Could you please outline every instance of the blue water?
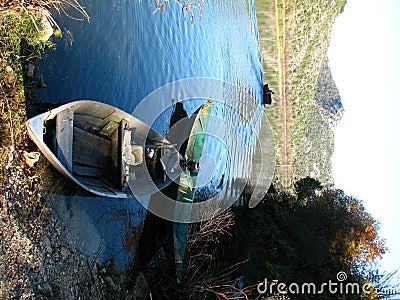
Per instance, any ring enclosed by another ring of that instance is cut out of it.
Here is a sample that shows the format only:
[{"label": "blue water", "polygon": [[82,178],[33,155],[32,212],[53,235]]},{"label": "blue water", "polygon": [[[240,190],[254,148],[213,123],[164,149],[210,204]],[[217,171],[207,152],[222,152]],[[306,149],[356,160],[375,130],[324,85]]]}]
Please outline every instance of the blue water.
[{"label": "blue water", "polygon": [[[255,101],[244,96],[234,100],[234,108],[228,108],[221,104],[215,105],[215,114],[229,123],[232,128],[223,128],[217,133],[225,137],[223,142],[211,137],[207,140],[204,151],[215,163],[214,173],[210,175],[205,173],[207,180],[201,184],[209,189],[226,187],[226,193],[232,197],[237,197],[236,183],[245,181],[251,174],[251,159],[254,152],[254,141],[260,125],[263,112],[261,102],[263,79],[254,5],[253,1],[217,0],[204,1],[202,22],[197,13],[193,24],[188,14],[184,14],[173,1],[164,11],[153,14],[154,9],[150,1],[124,0],[126,1],[104,0],[84,3],[91,22],[75,20],[60,16],[55,18],[63,33],[63,38],[55,38],[57,50],[46,54],[41,63],[41,69],[47,88],[39,92],[45,101],[59,104],[81,99],[92,99],[116,106],[128,112],[133,112],[143,99],[157,89],[172,82],[188,78],[199,77],[213,78],[229,82],[243,89],[249,97],[254,97]],[[97,229],[102,246],[104,257],[118,254],[121,264],[126,264],[130,257],[129,251],[124,250],[120,242],[112,241],[112,235],[104,233],[104,222],[96,217],[100,212],[87,214]],[[171,106],[151,125],[156,130],[165,136],[169,127],[169,118],[173,110],[172,99],[162,99],[171,102]],[[182,103],[189,114],[193,113],[202,103],[204,99],[189,100]],[[141,221],[146,214],[131,214],[133,205],[132,202],[124,202],[122,206],[131,218]],[[102,210],[96,199],[91,206],[79,204],[82,210]],[[142,112],[137,118],[146,119],[146,112]],[[147,109],[151,111],[158,108],[152,106]],[[109,214],[109,209],[103,212]],[[207,166],[207,159],[203,165]]]}]

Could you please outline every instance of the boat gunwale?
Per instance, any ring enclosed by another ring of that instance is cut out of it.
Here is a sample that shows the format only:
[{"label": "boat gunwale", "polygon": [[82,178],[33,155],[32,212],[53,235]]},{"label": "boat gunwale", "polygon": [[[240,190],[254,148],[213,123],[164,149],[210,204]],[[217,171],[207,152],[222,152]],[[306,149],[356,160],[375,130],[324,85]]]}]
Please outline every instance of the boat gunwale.
[{"label": "boat gunwale", "polygon": [[[130,198],[134,197],[134,193],[130,189],[126,191],[111,192],[107,193],[94,189],[78,180],[59,160],[50,148],[46,144],[44,141],[44,134],[40,134],[39,130],[44,130],[44,123],[53,119],[61,112],[66,109],[76,107],[80,105],[92,105],[103,106],[114,110],[113,114],[115,113],[123,118],[136,123],[146,129],[147,133],[156,134],[163,143],[170,143],[163,136],[139,119],[118,108],[105,103],[92,100],[78,100],[67,103],[31,118],[26,123],[28,134],[29,136],[52,165],[62,174],[79,186],[96,195],[105,197],[122,198]],[[41,125],[41,128],[36,128]],[[140,133],[137,134],[141,137]]]}]

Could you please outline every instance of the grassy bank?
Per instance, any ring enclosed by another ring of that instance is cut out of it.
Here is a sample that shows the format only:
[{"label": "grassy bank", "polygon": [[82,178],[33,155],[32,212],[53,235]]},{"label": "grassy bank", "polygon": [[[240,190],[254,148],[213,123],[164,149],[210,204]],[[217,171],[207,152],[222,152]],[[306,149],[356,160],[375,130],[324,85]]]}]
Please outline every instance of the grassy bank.
[{"label": "grassy bank", "polygon": [[34,22],[39,23],[39,17],[35,16],[21,15],[9,12],[1,14],[0,25],[1,40],[0,49],[1,53],[0,68],[0,78],[1,88],[0,92],[1,104],[1,132],[2,138],[1,142],[2,152],[2,158],[4,158],[4,151],[7,151],[8,146],[18,147],[23,146],[26,139],[24,121],[26,120],[25,103],[25,95],[24,78],[26,74],[24,67],[29,65],[30,61],[34,60],[46,46],[46,43],[40,42],[41,34],[35,27]]},{"label": "grassy bank", "polygon": [[266,115],[274,132],[276,148],[276,168],[275,172],[274,185],[280,188],[289,188],[291,180],[291,162],[292,158],[290,134],[291,118],[291,103],[288,90],[288,77],[287,66],[288,62],[287,39],[288,35],[287,30],[287,4],[285,0],[256,0],[255,3],[257,14],[257,21],[260,38],[260,44],[264,76],[266,82],[275,92],[272,105],[266,108]]},{"label": "grassy bank", "polygon": [[[259,33],[260,47],[262,61],[262,65],[265,83],[268,83],[271,89],[275,91],[273,98],[272,104],[266,108],[265,116],[268,120],[274,133],[274,138],[277,149],[281,148],[281,131],[278,123],[279,115],[279,105],[281,97],[278,90],[279,85],[278,52],[278,42],[276,29],[275,6],[275,0],[255,0],[256,13],[257,19],[257,25]],[[277,184],[275,176],[274,184]],[[275,173],[276,174],[278,170],[276,168]]]},{"label": "grassy bank", "polygon": [[[25,123],[27,118],[27,108],[32,101],[27,101],[33,94],[33,75],[34,61],[45,48],[51,47],[51,43],[42,39],[43,35],[40,25],[40,15],[20,13],[13,11],[2,12],[0,19],[0,31],[1,35],[0,46],[0,82],[1,86],[0,93],[0,153],[1,157],[0,170],[2,197],[14,202],[17,198],[22,201],[19,210],[14,212],[19,213],[20,228],[26,230],[30,223],[29,219],[32,213],[39,215],[42,209],[40,197],[33,195],[32,190],[24,190],[38,184],[38,177],[45,178],[42,173],[46,168],[46,164],[39,163],[40,167],[33,172],[28,165],[36,154],[28,155],[31,149],[28,142]],[[20,191],[21,196],[23,194],[25,199],[19,199],[16,195],[7,193],[7,188],[14,184],[26,185]],[[17,176],[19,182],[16,184],[16,172],[22,176]],[[29,234],[30,230],[25,231]]]}]

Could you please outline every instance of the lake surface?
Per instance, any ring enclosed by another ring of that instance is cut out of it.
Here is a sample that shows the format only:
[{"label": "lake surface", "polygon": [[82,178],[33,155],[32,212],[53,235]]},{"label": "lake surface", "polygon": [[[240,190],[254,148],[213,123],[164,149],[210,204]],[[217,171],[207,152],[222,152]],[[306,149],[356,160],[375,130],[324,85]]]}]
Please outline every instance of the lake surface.
[{"label": "lake surface", "polygon": [[[195,23],[173,2],[162,12],[153,13],[154,9],[150,1],[121,1],[103,0],[84,4],[91,21],[78,21],[64,17],[55,18],[63,32],[63,38],[56,38],[57,51],[46,53],[40,65],[47,88],[38,92],[45,101],[59,104],[81,99],[92,99],[113,105],[133,114],[147,123],[163,135],[167,134],[171,115],[176,101],[181,101],[190,116],[207,98],[213,98],[215,105],[213,112],[217,118],[204,148],[199,193],[211,193],[222,190],[228,198],[237,198],[241,192],[239,187],[250,178],[252,157],[255,151],[255,142],[260,126],[264,109],[261,104],[263,79],[254,5],[253,1],[213,0],[205,1],[202,18],[195,12]],[[82,247],[82,251],[90,255],[96,254],[101,261],[116,255],[120,266],[127,265],[147,211],[134,199],[117,199],[69,197],[55,200],[55,206],[68,231],[73,233]],[[160,98],[160,106],[148,100],[150,95],[164,86],[180,80],[202,77],[184,88],[198,91],[194,94],[177,84],[172,94]],[[195,85],[205,78],[215,80],[218,84],[238,87],[239,92],[227,87],[219,94]],[[156,119],[147,118],[156,111]],[[221,119],[230,126],[220,126]],[[149,198],[145,198],[140,203],[148,203]]]}]

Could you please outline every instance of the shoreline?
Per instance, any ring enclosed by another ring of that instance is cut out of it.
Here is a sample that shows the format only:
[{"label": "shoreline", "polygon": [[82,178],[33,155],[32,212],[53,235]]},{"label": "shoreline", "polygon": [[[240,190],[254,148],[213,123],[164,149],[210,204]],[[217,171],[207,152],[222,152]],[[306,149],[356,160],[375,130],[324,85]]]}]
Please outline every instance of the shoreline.
[{"label": "shoreline", "polygon": [[40,107],[40,101],[34,94],[34,90],[44,85],[35,63],[43,51],[53,48],[53,44],[48,40],[50,30],[42,31],[47,25],[38,25],[43,16],[36,7],[28,12],[21,12],[2,9],[0,13],[1,33],[0,81],[1,85],[0,95],[1,99],[0,129],[2,137],[0,141],[0,154],[2,159],[0,165],[1,186],[0,209],[0,298],[19,298],[24,299],[36,297],[43,299],[54,297],[60,297],[66,299],[76,299],[90,295],[100,299],[104,294],[105,284],[98,274],[96,263],[87,261],[78,251],[69,237],[62,233],[60,221],[54,217],[50,199],[46,196],[46,192],[65,188],[65,184],[59,176],[55,176],[48,163],[28,137],[25,124],[28,116],[35,114]]}]

